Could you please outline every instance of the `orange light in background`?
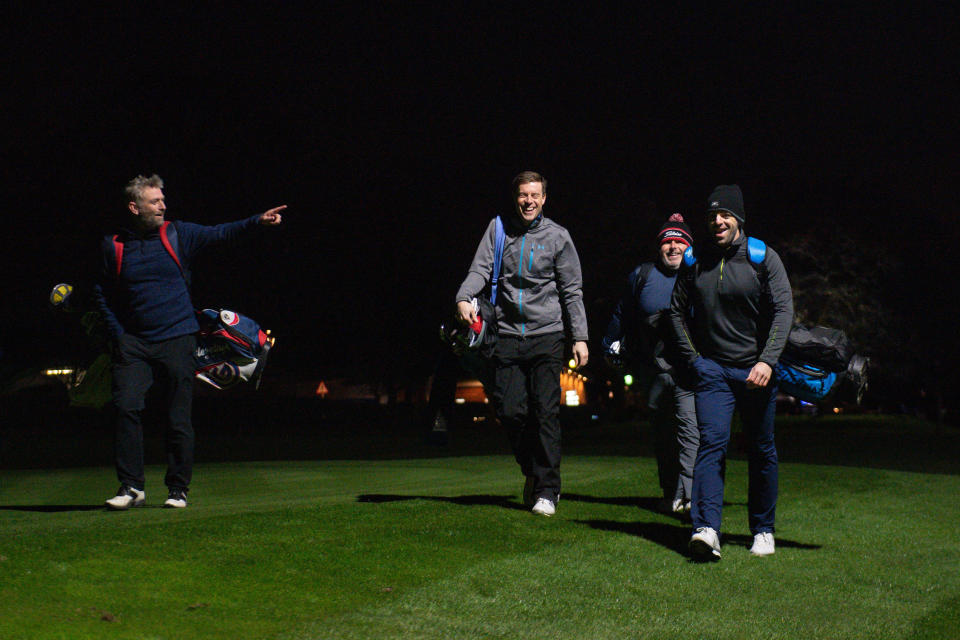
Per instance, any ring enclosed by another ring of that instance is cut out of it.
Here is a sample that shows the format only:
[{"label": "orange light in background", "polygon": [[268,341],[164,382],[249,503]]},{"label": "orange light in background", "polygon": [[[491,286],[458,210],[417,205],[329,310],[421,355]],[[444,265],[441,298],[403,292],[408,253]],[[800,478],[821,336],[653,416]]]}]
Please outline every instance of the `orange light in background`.
[{"label": "orange light in background", "polygon": [[560,379],[562,396],[564,403],[568,406],[576,406],[586,404],[586,397],[584,384],[587,379],[583,376],[570,369],[560,373]]}]

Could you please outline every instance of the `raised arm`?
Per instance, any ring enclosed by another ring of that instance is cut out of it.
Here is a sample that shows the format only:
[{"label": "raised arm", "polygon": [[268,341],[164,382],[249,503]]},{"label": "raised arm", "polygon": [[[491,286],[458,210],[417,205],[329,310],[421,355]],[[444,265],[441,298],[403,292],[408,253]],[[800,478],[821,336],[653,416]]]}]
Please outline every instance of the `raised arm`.
[{"label": "raised arm", "polygon": [[187,256],[192,256],[197,252],[209,246],[220,244],[232,244],[237,242],[245,235],[261,226],[275,227],[282,223],[282,216],[280,212],[286,209],[286,204],[240,220],[209,226],[186,222],[176,222],[178,231],[178,241]]}]

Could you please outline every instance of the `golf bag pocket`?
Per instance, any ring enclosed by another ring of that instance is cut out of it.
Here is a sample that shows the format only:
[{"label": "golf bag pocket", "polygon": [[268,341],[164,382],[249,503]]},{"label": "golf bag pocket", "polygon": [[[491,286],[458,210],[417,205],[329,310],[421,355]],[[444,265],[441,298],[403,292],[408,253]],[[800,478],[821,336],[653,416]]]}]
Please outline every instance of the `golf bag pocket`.
[{"label": "golf bag pocket", "polygon": [[837,373],[828,371],[809,365],[796,363],[786,358],[781,358],[776,367],[775,371],[780,391],[803,401],[814,403],[819,402],[829,395],[837,379]]},{"label": "golf bag pocket", "polygon": [[217,389],[229,388],[241,382],[252,382],[259,388],[259,383],[273,339],[261,330],[258,324],[250,318],[229,310],[204,309],[196,314],[200,327],[195,355],[196,377]]}]

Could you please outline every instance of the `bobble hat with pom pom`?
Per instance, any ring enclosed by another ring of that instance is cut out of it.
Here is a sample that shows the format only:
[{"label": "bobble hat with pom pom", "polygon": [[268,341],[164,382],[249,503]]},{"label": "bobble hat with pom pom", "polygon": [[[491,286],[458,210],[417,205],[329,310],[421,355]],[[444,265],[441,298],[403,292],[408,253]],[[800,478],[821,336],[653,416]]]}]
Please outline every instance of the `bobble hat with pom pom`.
[{"label": "bobble hat with pom pom", "polygon": [[684,243],[689,247],[693,242],[691,230],[685,222],[683,216],[679,213],[673,213],[664,224],[657,235],[658,245],[674,240]]}]

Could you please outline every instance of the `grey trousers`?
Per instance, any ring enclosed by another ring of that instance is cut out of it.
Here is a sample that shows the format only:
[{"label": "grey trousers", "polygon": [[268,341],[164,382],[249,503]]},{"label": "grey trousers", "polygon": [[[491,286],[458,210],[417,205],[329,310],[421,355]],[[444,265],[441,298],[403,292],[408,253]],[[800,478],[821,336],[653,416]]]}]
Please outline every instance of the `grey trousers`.
[{"label": "grey trousers", "polygon": [[690,501],[692,496],[693,471],[698,450],[700,437],[697,419],[694,392],[677,385],[669,374],[662,373],[653,378],[648,397],[648,407],[653,410],[651,421],[653,426],[654,446],[658,469],[659,482],[665,499]]}]

